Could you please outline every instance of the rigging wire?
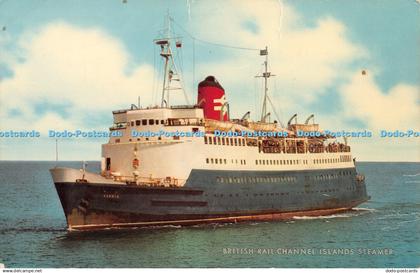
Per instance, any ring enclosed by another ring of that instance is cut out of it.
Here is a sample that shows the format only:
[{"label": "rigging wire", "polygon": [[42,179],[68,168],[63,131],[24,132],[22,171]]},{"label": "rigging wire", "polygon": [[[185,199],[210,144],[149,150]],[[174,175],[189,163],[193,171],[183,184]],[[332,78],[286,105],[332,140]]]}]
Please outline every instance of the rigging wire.
[{"label": "rigging wire", "polygon": [[[195,45],[196,41],[202,43],[210,45],[215,46],[226,48],[242,50],[259,51],[261,50],[259,48],[243,47],[235,46],[219,43],[212,42],[198,38],[193,35],[184,28],[176,21],[171,17],[170,16],[170,20],[185,33],[192,39],[193,43],[193,87],[194,89],[195,75]],[[267,98],[276,117],[282,128],[284,128],[284,124],[282,122],[270,97],[267,94]],[[255,79],[254,89],[255,91],[254,102],[258,105],[256,102],[260,100],[260,96],[258,96],[258,92],[256,91],[257,87],[257,79]],[[279,90],[277,88],[276,81],[275,82],[275,90]],[[257,105],[255,108],[257,113],[259,109]],[[271,71],[271,67],[269,64],[269,68]],[[259,69],[262,70],[262,68]],[[281,113],[281,108],[280,111]]]},{"label": "rigging wire", "polygon": [[[276,109],[273,104],[269,96],[268,97],[270,101],[271,106],[278,120],[282,127],[284,127],[284,125],[281,121],[280,116],[276,113]],[[274,81],[274,87],[275,93],[279,94],[280,92],[278,91],[276,78],[272,81]],[[284,116],[282,112],[282,110],[280,106],[279,105],[278,109],[280,112],[281,116]],[[272,71],[272,68],[270,64],[268,64],[269,70]]]},{"label": "rigging wire", "polygon": [[193,43],[193,49],[192,58],[193,62],[192,67],[193,65],[192,78],[192,90],[194,90],[195,84],[195,40],[194,38],[192,39]]},{"label": "rigging wire", "polygon": [[171,17],[170,16],[170,20],[176,25],[192,39],[199,42],[215,46],[234,49],[247,50],[258,51],[261,49],[246,47],[241,47],[235,46],[219,43],[211,42],[206,40],[200,39],[196,37],[190,33],[178,23]]},{"label": "rigging wire", "polygon": [[[278,93],[281,93],[277,91],[280,90],[277,87],[277,82],[278,81],[274,80],[274,89],[278,95]],[[281,116],[284,117],[284,115],[281,107],[279,105],[278,109],[280,113]],[[283,128],[284,126],[284,125],[281,121],[279,117],[277,115],[276,113],[276,115],[279,121],[282,126]],[[274,106],[273,107],[272,105],[273,109],[275,109]]]},{"label": "rigging wire", "polygon": [[277,113],[273,104],[270,97],[268,95],[267,98],[272,108],[272,110],[277,118],[277,119],[280,124],[283,129],[284,127],[284,125],[280,119],[278,114]]},{"label": "rigging wire", "polygon": [[[181,75],[183,75],[183,66],[182,43],[180,48],[176,47],[178,46],[175,47],[176,49],[174,53],[176,53],[176,58],[174,58],[172,60],[175,70],[178,70],[177,66],[177,64],[179,68],[178,77],[180,89],[182,90],[184,97],[185,100],[188,105],[190,104],[189,100],[188,95],[184,87],[184,83],[183,78]],[[174,28],[171,28],[171,37],[176,37],[175,33]],[[171,20],[171,17],[169,17],[169,20]],[[175,63],[178,62],[178,64]]]},{"label": "rigging wire", "polygon": [[153,75],[152,94],[152,101],[155,105],[156,103],[156,95],[157,91],[156,84],[156,70],[157,72],[156,63],[156,48],[153,44],[153,51],[154,49],[153,56],[153,69],[154,67]]}]

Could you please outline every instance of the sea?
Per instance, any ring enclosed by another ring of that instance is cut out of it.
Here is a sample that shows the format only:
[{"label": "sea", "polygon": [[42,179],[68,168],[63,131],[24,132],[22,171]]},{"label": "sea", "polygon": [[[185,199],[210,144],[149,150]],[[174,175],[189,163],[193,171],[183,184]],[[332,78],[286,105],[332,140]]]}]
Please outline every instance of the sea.
[{"label": "sea", "polygon": [[[358,171],[366,176],[367,191],[372,200],[349,212],[326,217],[298,217],[288,221],[201,225],[189,227],[170,226],[155,228],[122,229],[91,232],[68,232],[64,215],[49,172],[55,165],[81,168],[82,162],[0,161],[0,263],[11,268],[49,268],[53,267],[90,268],[169,268],[202,267],[217,268],[221,267],[302,268],[371,268],[420,267],[420,163],[357,162]],[[88,171],[99,171],[99,162],[88,162]]]}]

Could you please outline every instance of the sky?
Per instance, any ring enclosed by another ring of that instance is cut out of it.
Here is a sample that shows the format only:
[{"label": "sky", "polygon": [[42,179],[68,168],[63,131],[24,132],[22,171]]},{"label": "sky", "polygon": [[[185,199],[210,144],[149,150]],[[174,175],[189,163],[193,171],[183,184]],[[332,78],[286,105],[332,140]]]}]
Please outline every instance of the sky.
[{"label": "sky", "polygon": [[[275,108],[271,115],[285,124],[293,114],[297,112],[300,123],[313,113],[321,128],[333,131],[373,131],[373,138],[349,138],[355,158],[365,161],[420,161],[419,137],[379,138],[380,130],[420,131],[420,50],[420,5],[418,1],[363,0],[312,0],[277,1],[263,0],[220,1],[200,0],[174,1],[94,0],[88,1],[38,0],[22,1],[0,0],[0,131],[38,130],[43,134],[41,138],[0,138],[0,160],[55,160],[55,138],[48,138],[48,130],[105,130],[112,125],[112,110],[127,108],[140,97],[142,106],[158,105],[162,78],[162,61],[152,40],[161,36],[167,12],[173,19],[172,25],[173,35],[182,39],[183,47],[176,51],[177,61],[183,76],[185,89],[191,103],[196,102],[196,85],[208,75],[214,75],[223,86],[230,105],[231,116],[239,118],[249,110],[254,121],[260,117],[262,97],[262,81],[254,76],[262,72],[263,59],[257,50],[268,47],[270,71],[276,75],[269,80],[269,96]],[[59,160],[99,160],[101,145],[108,139],[59,139]],[[181,92],[173,92],[172,103],[186,104]]]}]

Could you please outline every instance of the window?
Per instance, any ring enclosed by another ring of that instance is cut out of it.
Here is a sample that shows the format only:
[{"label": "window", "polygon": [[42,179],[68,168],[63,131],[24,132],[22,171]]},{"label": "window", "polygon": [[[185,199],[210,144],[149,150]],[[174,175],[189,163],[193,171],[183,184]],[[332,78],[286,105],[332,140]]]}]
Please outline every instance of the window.
[{"label": "window", "polygon": [[106,170],[109,171],[111,170],[111,158],[107,157],[109,158],[106,158]]},{"label": "window", "polygon": [[230,141],[230,145],[233,146],[234,144],[233,143],[233,139],[231,137]]},{"label": "window", "polygon": [[212,138],[210,137],[208,138],[209,144],[212,144]]},{"label": "window", "polygon": [[154,125],[154,120],[153,119],[149,119],[149,125]]},{"label": "window", "polygon": [[159,120],[155,120],[155,124],[158,125],[159,125]]},{"label": "window", "polygon": [[134,126],[135,122],[134,124],[134,121],[131,121],[131,126]]},{"label": "window", "polygon": [[222,145],[225,145],[225,138],[222,138]]},{"label": "window", "polygon": [[218,145],[221,145],[221,141],[220,137],[217,137],[217,141]]},{"label": "window", "polygon": [[226,141],[226,145],[229,145],[229,138],[227,138]]},{"label": "window", "polygon": [[215,162],[215,164],[218,164],[218,159],[216,157]]},{"label": "window", "polygon": [[120,139],[115,139],[115,143],[120,143]]},{"label": "window", "polygon": [[206,158],[206,162],[208,165],[209,161],[209,158]]},{"label": "window", "polygon": [[140,124],[140,120],[136,120],[136,126],[139,126]]},{"label": "window", "polygon": [[227,164],[227,160],[225,158],[224,160],[224,164]]},{"label": "window", "polygon": [[238,146],[238,143],[236,138],[235,137],[234,142],[235,144],[233,145]]},{"label": "window", "polygon": [[147,120],[145,119],[142,120],[142,125],[147,125]]},{"label": "window", "polygon": [[160,121],[162,125],[165,124],[165,120],[162,120]]},{"label": "window", "polygon": [[207,144],[207,136],[204,136],[204,144]]}]

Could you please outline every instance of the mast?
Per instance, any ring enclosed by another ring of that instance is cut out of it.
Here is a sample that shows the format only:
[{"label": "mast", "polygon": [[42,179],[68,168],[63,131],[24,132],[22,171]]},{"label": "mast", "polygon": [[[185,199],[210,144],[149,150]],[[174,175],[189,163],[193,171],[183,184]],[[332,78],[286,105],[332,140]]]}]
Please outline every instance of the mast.
[{"label": "mast", "polygon": [[268,48],[266,45],[265,49],[261,50],[260,51],[260,56],[265,56],[264,67],[264,71],[262,75],[258,75],[255,77],[263,77],[264,79],[264,95],[260,121],[262,122],[266,122],[266,118],[269,116],[267,112],[267,108],[268,92],[268,78],[276,75],[272,75],[268,70]]},{"label": "mast", "polygon": [[155,40],[155,44],[160,46],[161,47],[161,51],[160,55],[164,58],[165,62],[164,69],[164,73],[162,90],[161,103],[161,107],[164,107],[164,104],[169,105],[169,95],[168,88],[169,84],[168,73],[168,69],[169,59],[172,55],[171,49],[170,46],[170,20],[169,15],[168,13],[165,19],[165,24],[167,25],[166,32],[166,37],[159,39]]},{"label": "mast", "polygon": [[[171,46],[171,40],[179,39],[181,37],[171,37],[171,21],[172,19],[168,13],[165,19],[165,23],[166,27],[164,31],[163,38],[159,38],[154,40],[156,45],[160,46],[161,50],[160,54],[164,59],[164,71],[162,91],[161,98],[161,107],[170,107],[170,91],[180,89],[183,91],[186,102],[189,104],[188,98],[183,87],[183,83],[181,77],[178,73],[178,70],[173,57],[173,52]],[[171,87],[171,81],[178,81],[180,86],[181,87]],[[179,48],[183,45],[181,42],[177,40],[176,43],[176,47]]]}]

